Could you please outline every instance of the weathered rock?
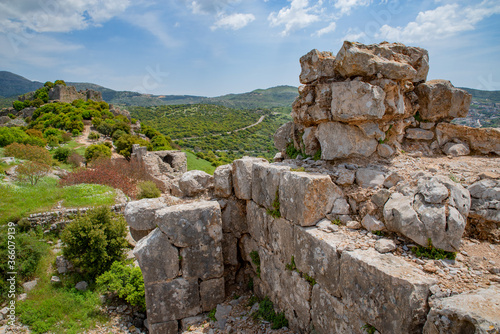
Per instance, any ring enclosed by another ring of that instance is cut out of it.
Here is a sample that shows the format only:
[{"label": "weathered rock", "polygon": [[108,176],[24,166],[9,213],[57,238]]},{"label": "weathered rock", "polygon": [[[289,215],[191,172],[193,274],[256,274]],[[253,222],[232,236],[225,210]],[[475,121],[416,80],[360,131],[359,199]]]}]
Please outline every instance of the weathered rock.
[{"label": "weathered rock", "polygon": [[461,156],[465,156],[470,154],[470,150],[467,144],[461,143],[447,142],[444,146],[442,150],[444,154],[455,157]]},{"label": "weathered rock", "polygon": [[386,229],[385,224],[380,221],[373,216],[369,214],[366,214],[360,223],[369,231],[381,231]]},{"label": "weathered rock", "polygon": [[377,192],[371,197],[371,201],[378,207],[383,207],[389,198],[391,194],[391,192],[386,189],[382,189]]},{"label": "weathered rock", "polygon": [[[147,153],[149,154],[153,154],[159,157],[163,163],[163,165],[169,165],[173,172],[181,175],[187,172],[187,160],[186,153],[181,151],[169,150],[165,150],[163,151],[155,151]],[[160,171],[164,171],[163,170],[160,165]]]},{"label": "weathered rock", "polygon": [[429,313],[423,332],[425,334],[436,334],[483,333],[496,333],[500,332],[500,305],[497,300],[500,300],[500,288],[493,286],[489,288],[472,291],[446,298],[434,300],[433,305]]},{"label": "weathered rock", "polygon": [[27,107],[29,108],[25,108],[20,111],[20,116],[23,118],[32,117],[34,113],[37,108],[35,107]]},{"label": "weathered rock", "polygon": [[141,269],[145,283],[154,282],[161,282],[178,277],[180,265],[178,249],[170,244],[168,237],[158,228],[157,228],[147,236],[139,241],[133,251]]},{"label": "weathered rock", "polygon": [[350,229],[357,230],[361,228],[362,226],[360,222],[356,221],[348,221],[346,225],[346,227]]},{"label": "weathered rock", "polygon": [[192,197],[204,192],[214,186],[214,177],[210,175],[203,171],[196,170],[185,172],[179,180],[179,186],[182,192],[187,196]]},{"label": "weathered rock", "polygon": [[320,145],[318,140],[317,137],[317,127],[309,127],[305,129],[302,138],[304,145],[304,149],[306,154],[310,156],[314,156],[316,152],[320,149]]},{"label": "weathered rock", "polygon": [[427,297],[429,296],[429,287],[434,284],[433,280],[427,277],[420,271],[402,259],[390,254],[381,254],[373,249],[366,250],[344,251],[341,257],[340,284],[344,303],[350,311],[355,313],[367,323],[371,324],[382,333],[421,333],[428,311]]},{"label": "weathered rock", "polygon": [[191,279],[177,278],[168,282],[154,283],[145,285],[145,291],[148,319],[151,325],[185,318],[197,315],[201,312],[198,281],[195,277]]},{"label": "weathered rock", "polygon": [[217,320],[217,325],[220,329],[224,329],[227,321],[228,316],[229,316],[232,309],[232,305],[217,305],[215,316]]},{"label": "weathered rock", "polygon": [[11,118],[8,116],[0,116],[0,125],[5,124],[11,121]]},{"label": "weathered rock", "polygon": [[299,97],[294,102],[292,106],[292,111],[291,115],[295,123],[305,127],[309,127],[330,120],[332,99],[332,86],[328,83],[319,83],[312,86],[310,85],[299,87]]},{"label": "weathered rock", "polygon": [[214,173],[214,196],[226,198],[232,195],[232,165],[228,164],[229,165],[225,165],[217,167]]},{"label": "weathered rock", "polygon": [[377,147],[377,152],[380,156],[384,158],[388,158],[394,155],[394,150],[390,145],[384,144],[379,144]]},{"label": "weathered rock", "polygon": [[432,121],[445,120],[449,120],[460,117],[465,117],[468,112],[472,96],[465,91],[454,87],[448,80],[432,80],[421,84],[416,87],[415,91],[419,99],[418,102],[420,106],[419,113],[423,120]]},{"label": "weathered rock", "polygon": [[29,281],[22,284],[22,285],[24,292],[28,293],[29,292],[37,285],[38,281],[38,279],[34,279],[36,280]]},{"label": "weathered rock", "polygon": [[4,124],[3,126],[10,127],[26,127],[29,125],[21,118],[15,118],[17,119],[13,119]]},{"label": "weathered rock", "polygon": [[339,198],[335,200],[331,213],[331,214],[338,215],[346,215],[350,214],[350,207],[346,199],[344,198]]},{"label": "weathered rock", "polygon": [[355,172],[344,168],[340,168],[338,171],[338,177],[335,182],[337,184],[343,186],[350,185],[354,183],[355,177]]},{"label": "weathered rock", "polygon": [[330,212],[336,199],[343,196],[342,192],[331,180],[329,176],[295,172],[283,172],[280,177],[279,198],[281,215],[285,218],[301,226],[309,226],[313,225]]},{"label": "weathered rock", "polygon": [[294,238],[295,262],[299,271],[306,273],[313,278],[325,289],[331,294],[340,298],[340,279],[339,275],[340,271],[340,257],[337,253],[337,247],[342,243],[343,239],[341,235],[323,232],[319,228],[315,227],[304,228],[296,226]]},{"label": "weathered rock", "polygon": [[222,224],[223,232],[227,233],[231,233],[238,238],[243,234],[248,232],[246,212],[246,202],[242,200],[238,200],[232,198],[227,200],[226,206],[222,213]]},{"label": "weathered rock", "polygon": [[469,217],[471,218],[468,223],[468,233],[478,238],[485,240],[489,240],[493,242],[498,242],[500,239],[500,180],[487,179],[483,179],[467,187],[472,197]]},{"label": "weathered rock", "polygon": [[373,188],[378,187],[383,185],[385,180],[385,173],[377,170],[366,168],[361,168],[356,171],[356,183],[364,188]]},{"label": "weathered rock", "polygon": [[280,177],[283,172],[290,170],[291,167],[271,165],[267,163],[254,163],[252,171],[252,197],[253,201],[262,206],[269,209],[273,209],[273,203],[279,196]]},{"label": "weathered rock", "polygon": [[88,283],[84,281],[79,281],[81,282],[78,282],[75,286],[76,289],[80,291],[86,291],[88,287]]},{"label": "weathered rock", "polygon": [[406,130],[406,138],[416,140],[432,140],[434,137],[434,132],[431,131],[418,128],[410,128]]},{"label": "weathered rock", "polygon": [[292,141],[293,122],[291,121],[284,124],[277,129],[274,135],[274,144],[276,148],[279,152],[284,153],[286,150],[287,145]]},{"label": "weathered rock", "polygon": [[331,119],[335,121],[347,122],[373,120],[382,118],[385,112],[385,104],[384,106],[385,93],[382,88],[360,81],[348,81],[346,82],[336,82],[332,83],[332,92]]},{"label": "weathered rock", "polygon": [[306,332],[310,327],[310,311],[311,285],[296,272],[285,270],[279,277],[278,284],[281,298],[278,298],[278,307],[284,311],[285,315],[289,321],[289,326],[297,332]]},{"label": "weathered rock", "polygon": [[209,311],[224,301],[225,295],[224,282],[224,278],[216,278],[218,279],[213,279],[201,282],[200,287],[200,294],[202,309],[203,313]]},{"label": "weathered rock", "polygon": [[167,205],[163,197],[158,198],[146,199],[135,201],[128,202],[125,208],[124,216],[129,226],[133,229],[138,231],[151,230],[156,227],[156,223],[154,222],[156,209],[157,210],[164,207]]},{"label": "weathered rock", "polygon": [[336,75],[334,69],[334,64],[335,58],[331,52],[321,52],[315,49],[300,58],[301,70],[300,74],[299,79],[302,84],[307,84],[311,83],[316,80],[323,78],[334,78]]},{"label": "weathered rock", "polygon": [[317,136],[321,146],[322,156],[322,160],[330,160],[358,155],[367,157],[374,153],[376,150],[378,143],[376,139],[367,137],[357,126],[347,125],[340,123],[333,123],[321,123],[318,127]]},{"label": "weathered rock", "polygon": [[366,45],[355,42],[344,41],[342,48],[338,53],[335,60],[335,68],[342,76],[347,77],[361,76],[364,77],[373,77],[379,74],[385,78],[396,80],[410,80],[414,82],[425,81],[429,69],[428,60],[428,54],[426,50],[414,47],[408,47],[400,43],[389,43],[385,42],[378,44]]},{"label": "weathered rock", "polygon": [[377,240],[374,246],[376,250],[380,253],[386,253],[394,251],[396,249],[396,245],[394,241],[391,239],[380,239],[378,240]]},{"label": "weathered rock", "polygon": [[402,176],[400,176],[397,172],[393,172],[387,176],[383,183],[384,187],[389,188],[390,188],[396,185],[400,182],[404,180]]},{"label": "weathered rock", "polygon": [[494,128],[473,128],[465,126],[448,123],[439,123],[436,128],[437,139],[440,146],[444,145],[452,139],[457,139],[464,143],[468,144],[469,148],[473,151],[479,152],[483,154],[494,153],[500,156],[500,129]]},{"label": "weathered rock", "polygon": [[252,199],[252,172],[253,164],[260,162],[266,163],[267,161],[265,159],[244,157],[243,159],[238,159],[233,162],[232,172],[234,191],[237,198],[247,200]]}]

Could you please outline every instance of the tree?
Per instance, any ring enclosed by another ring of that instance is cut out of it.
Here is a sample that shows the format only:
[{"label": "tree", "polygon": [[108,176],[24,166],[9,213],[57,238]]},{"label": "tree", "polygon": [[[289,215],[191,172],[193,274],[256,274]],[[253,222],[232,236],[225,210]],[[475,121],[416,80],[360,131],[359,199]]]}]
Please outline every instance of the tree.
[{"label": "tree", "polygon": [[98,133],[94,131],[93,131],[88,135],[88,139],[94,141],[99,139],[100,137],[99,133]]},{"label": "tree", "polygon": [[112,154],[111,149],[107,146],[103,144],[94,144],[96,145],[91,145],[86,148],[85,153],[85,158],[87,162],[87,163],[100,158],[107,158],[111,157]]},{"label": "tree", "polygon": [[22,164],[18,166],[16,170],[21,180],[23,181],[28,180],[32,186],[36,185],[39,180],[50,172],[51,168],[49,165],[35,161],[27,161]]},{"label": "tree", "polygon": [[20,101],[16,100],[17,101],[13,101],[13,107],[18,111],[22,111],[20,110],[24,109],[24,103]]},{"label": "tree", "polygon": [[56,80],[54,83],[54,85],[61,85],[66,86],[66,84],[64,80]]}]

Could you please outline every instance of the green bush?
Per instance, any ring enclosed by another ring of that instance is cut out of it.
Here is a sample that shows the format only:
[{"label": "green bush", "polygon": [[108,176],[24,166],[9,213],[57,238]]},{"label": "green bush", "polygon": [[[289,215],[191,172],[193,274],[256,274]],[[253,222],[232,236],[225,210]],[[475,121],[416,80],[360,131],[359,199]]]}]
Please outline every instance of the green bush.
[{"label": "green bush", "polygon": [[[19,293],[20,287],[22,282],[27,280],[32,279],[39,262],[42,257],[48,250],[48,244],[44,242],[36,232],[32,231],[25,233],[20,233],[18,229],[14,227],[14,223],[10,223],[0,228],[0,256],[3,260],[0,263],[0,295],[2,299],[8,298],[9,285],[7,279],[11,277],[7,272],[17,272],[16,289]],[[16,239],[11,239],[11,245],[15,244],[15,265],[14,270],[8,266],[12,263],[7,262],[13,259],[8,257],[13,255],[9,251],[9,235],[13,235]]]},{"label": "green bush", "polygon": [[67,162],[68,157],[71,155],[72,151],[70,148],[64,147],[60,147],[56,149],[55,149],[53,153],[53,157],[57,160],[64,163]]},{"label": "green bush", "polygon": [[132,145],[134,144],[138,144],[142,146],[146,146],[150,152],[153,149],[152,144],[148,141],[143,139],[138,136],[136,136],[127,134],[122,136],[115,141],[116,150],[117,150],[119,154],[123,155],[125,158],[130,159],[130,157],[132,150]]},{"label": "green bush", "polygon": [[272,323],[271,329],[279,329],[283,327],[288,327],[288,321],[285,316],[283,312],[279,313],[275,313],[273,303],[266,296],[259,304],[259,308],[253,316],[256,318],[261,318]]},{"label": "green bush", "polygon": [[101,158],[107,158],[111,157],[112,153],[110,148],[107,146],[103,144],[98,144],[94,145],[91,145],[86,148],[84,156],[85,156],[85,160],[88,162]]},{"label": "green bush", "polygon": [[98,140],[100,138],[100,134],[94,131],[93,131],[88,135],[88,139],[91,140]]},{"label": "green bush", "polygon": [[145,310],[146,306],[145,301],[145,291],[143,278],[141,270],[139,267],[131,266],[121,262],[114,262],[109,270],[97,278],[96,282],[100,292],[104,292],[116,294],[120,298],[129,303],[130,305],[139,307],[141,310]]},{"label": "green bush", "polygon": [[124,254],[124,250],[127,245],[126,236],[126,223],[123,217],[112,213],[108,207],[101,207],[89,211],[86,215],[81,216],[71,222],[65,229],[61,235],[61,239],[64,243],[63,248],[63,253],[66,258],[74,263],[75,266],[81,268],[86,275],[93,279],[98,276],[109,270],[114,262],[123,260]]},{"label": "green bush", "polygon": [[66,86],[66,84],[64,80],[56,80],[54,83],[54,85],[61,85]]},{"label": "green bush", "polygon": [[24,109],[24,103],[20,101],[16,100],[17,101],[13,101],[13,105],[14,109],[18,110],[16,111],[22,111],[20,110]]},{"label": "green bush", "polygon": [[158,188],[154,182],[150,181],[141,181],[143,182],[139,182],[137,186],[138,190],[138,194],[137,198],[139,199],[148,198],[156,198],[161,196],[161,192]]},{"label": "green bush", "polygon": [[26,160],[34,161],[48,165],[52,165],[54,161],[49,151],[44,148],[36,146],[21,144],[17,143],[13,143],[5,147],[4,151],[4,155]]},{"label": "green bush", "polygon": [[30,138],[29,137],[22,129],[21,129],[17,127],[11,127],[13,128],[5,127],[0,127],[0,147],[3,147],[13,143],[23,143]]}]

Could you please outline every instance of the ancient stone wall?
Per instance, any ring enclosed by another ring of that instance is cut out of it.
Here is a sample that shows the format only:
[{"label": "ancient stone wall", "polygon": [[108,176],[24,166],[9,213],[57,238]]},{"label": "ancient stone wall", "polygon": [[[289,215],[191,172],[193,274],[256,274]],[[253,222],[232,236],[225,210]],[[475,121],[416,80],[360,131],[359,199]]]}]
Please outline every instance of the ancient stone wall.
[{"label": "ancient stone wall", "polygon": [[72,103],[74,100],[81,99],[85,101],[90,100],[97,102],[102,102],[102,93],[97,91],[92,90],[88,90],[82,91],[77,92],[75,87],[73,86],[56,85],[48,91],[49,96],[49,100],[67,103]]}]

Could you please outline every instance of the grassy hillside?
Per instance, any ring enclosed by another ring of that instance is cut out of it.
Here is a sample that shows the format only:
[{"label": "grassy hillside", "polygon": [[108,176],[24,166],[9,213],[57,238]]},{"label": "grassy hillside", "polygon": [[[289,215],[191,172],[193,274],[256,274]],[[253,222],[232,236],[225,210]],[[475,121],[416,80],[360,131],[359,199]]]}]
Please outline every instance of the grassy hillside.
[{"label": "grassy hillside", "polygon": [[23,77],[13,73],[5,71],[0,71],[0,97],[9,97],[18,95],[33,91],[43,86],[43,83],[35,81],[31,81]]},{"label": "grassy hillside", "polygon": [[488,99],[493,102],[500,102],[500,91],[489,91],[479,90],[468,88],[462,88],[461,86],[461,89],[465,90],[471,94],[474,100],[475,99]]}]

